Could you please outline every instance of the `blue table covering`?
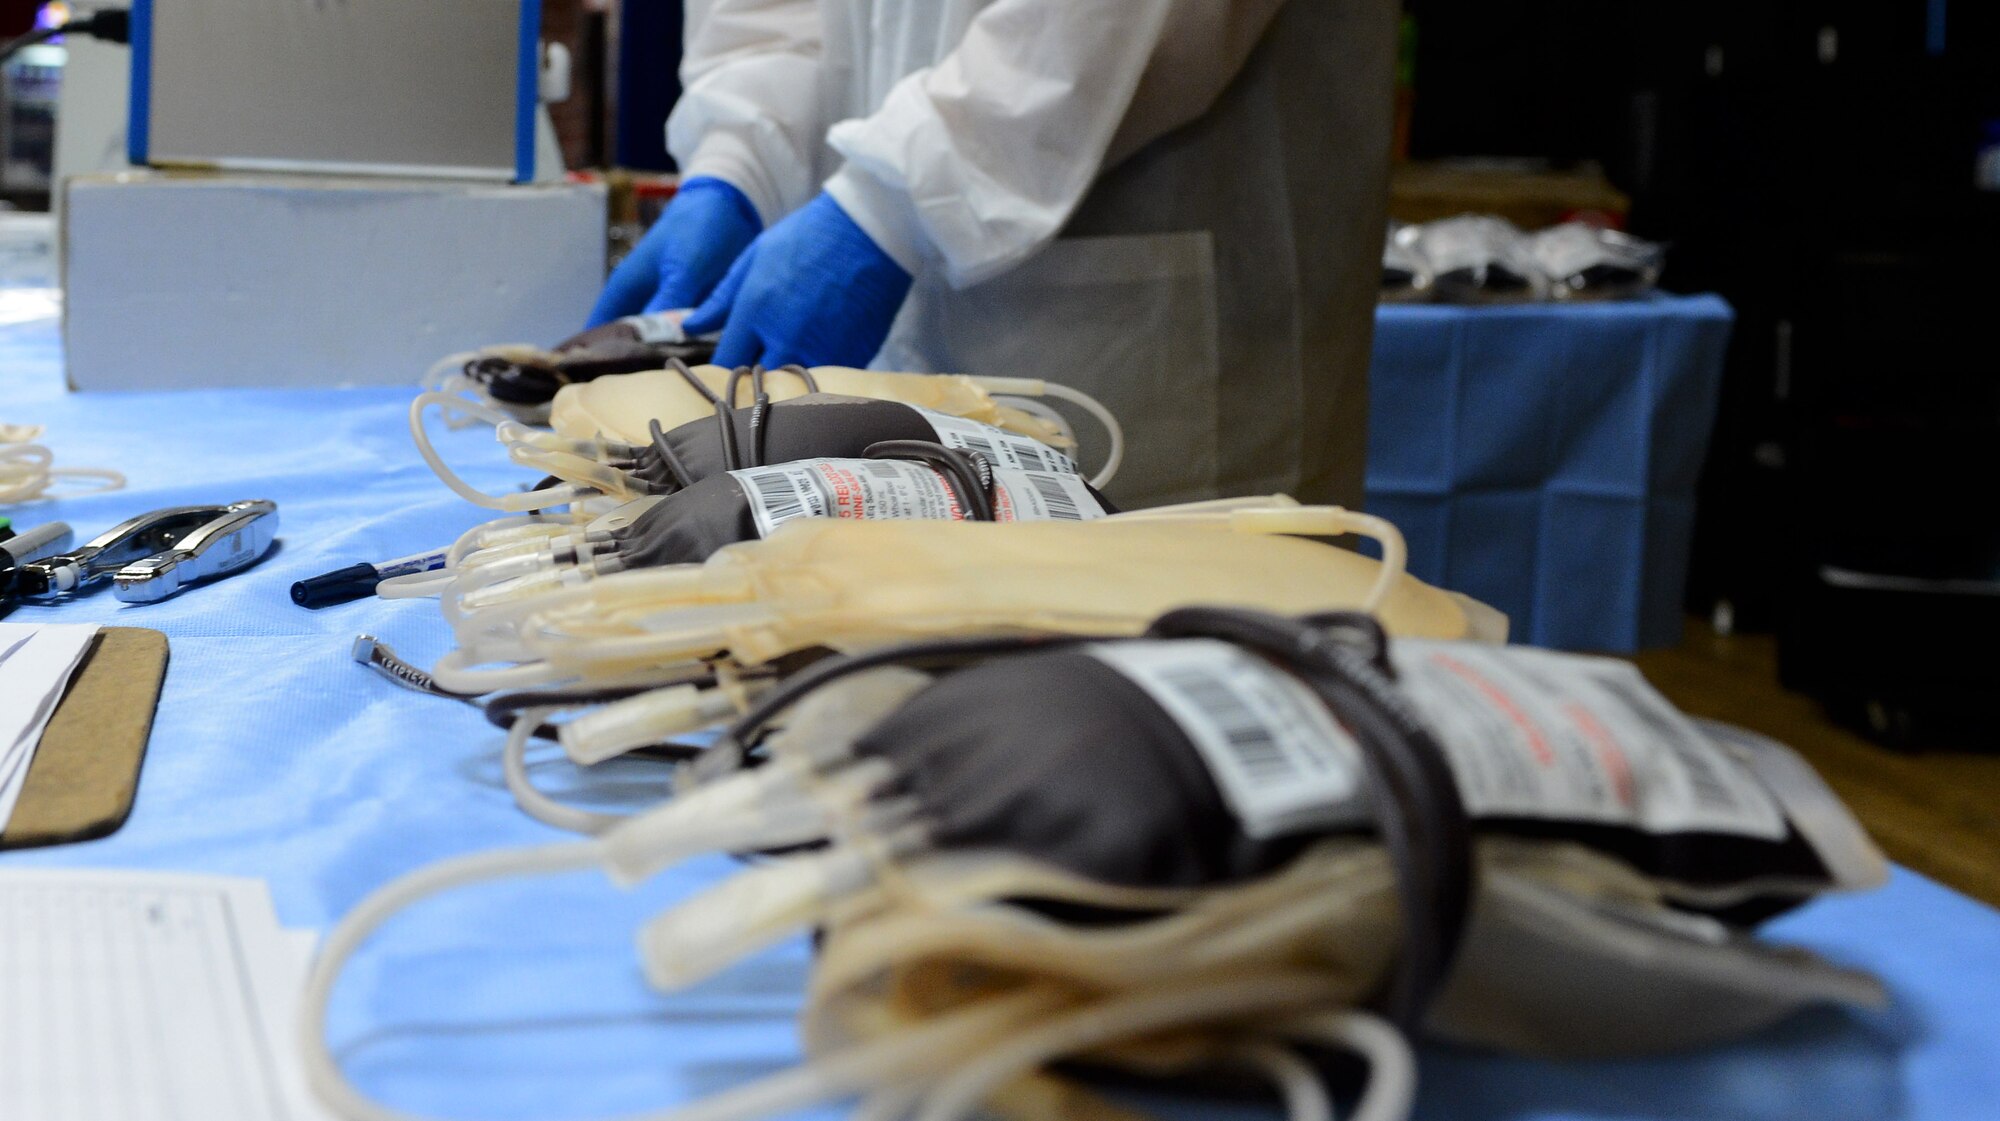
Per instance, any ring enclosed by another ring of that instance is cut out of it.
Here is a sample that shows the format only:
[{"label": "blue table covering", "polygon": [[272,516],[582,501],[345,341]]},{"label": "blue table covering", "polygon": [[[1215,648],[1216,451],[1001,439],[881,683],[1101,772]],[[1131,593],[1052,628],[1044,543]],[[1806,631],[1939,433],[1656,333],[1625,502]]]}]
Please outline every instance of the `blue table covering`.
[{"label": "blue table covering", "polygon": [[1472,595],[1510,614],[1515,640],[1560,648],[1624,652],[1678,642],[1696,483],[1710,433],[1732,313],[1717,296],[1657,297],[1632,302],[1506,306],[1388,305],[1378,314],[1371,374],[1371,430],[1366,482],[1368,508],[1398,523],[1409,538],[1411,571],[1428,581]]},{"label": "blue table covering", "polygon": [[[403,423],[408,393],[379,390],[161,393],[129,396],[66,396],[60,388],[53,328],[48,323],[0,328],[0,412],[9,420],[43,422],[61,462],[123,468],[130,490],[9,511],[26,523],[58,515],[88,534],[143,508],[268,496],[282,507],[282,548],[254,570],[163,604],[126,608],[106,595],[16,614],[19,621],[92,621],[159,628],[172,636],[172,660],[134,815],[117,835],[84,845],[0,854],[0,867],[103,866],[250,875],[268,880],[285,923],[322,929],[389,878],[450,854],[560,839],[515,809],[498,774],[499,736],[468,708],[394,688],[347,659],[352,636],[370,630],[422,664],[446,650],[448,636],[431,603],[367,601],[309,613],[287,602],[292,580],[360,559],[389,557],[447,541],[485,516],[437,486],[410,447]],[[679,1101],[776,1070],[801,1057],[792,1024],[810,961],[803,941],[791,941],[696,989],[663,998],[645,987],[630,942],[643,917],[724,874],[732,864],[704,859],[629,894],[588,873],[450,895],[391,924],[358,958],[336,996],[331,1037],[361,1086],[398,1107],[475,1120],[601,1117]],[[1813,1012],[1728,1049],[1647,1061],[1553,1064],[1427,1047],[1419,1116],[1437,1121],[1684,1118],[1942,1121],[1993,1115],[2000,1098],[2000,914],[1902,870],[1882,892],[1825,902],[1773,924],[1771,934],[1881,974],[1895,995],[1887,1013]],[[466,431],[440,441],[475,484],[495,488],[521,480],[486,432]],[[590,775],[589,786],[607,805],[657,796],[662,775],[637,763]],[[1170,1109],[1182,1117],[1261,1117],[1269,1110],[1209,1103]],[[538,781],[558,791],[585,782],[559,761],[543,760]]]}]

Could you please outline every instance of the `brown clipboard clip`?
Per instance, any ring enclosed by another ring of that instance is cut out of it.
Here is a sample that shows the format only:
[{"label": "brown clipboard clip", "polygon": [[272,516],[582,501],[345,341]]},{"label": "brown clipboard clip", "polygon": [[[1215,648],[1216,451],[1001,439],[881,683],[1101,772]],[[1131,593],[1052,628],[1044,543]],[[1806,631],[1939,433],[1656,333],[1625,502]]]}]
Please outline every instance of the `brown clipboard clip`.
[{"label": "brown clipboard clip", "polygon": [[42,846],[89,840],[115,832],[131,813],[169,655],[166,635],[146,628],[105,627],[97,634],[48,724],[29,767],[17,806],[0,835],[0,849]]}]

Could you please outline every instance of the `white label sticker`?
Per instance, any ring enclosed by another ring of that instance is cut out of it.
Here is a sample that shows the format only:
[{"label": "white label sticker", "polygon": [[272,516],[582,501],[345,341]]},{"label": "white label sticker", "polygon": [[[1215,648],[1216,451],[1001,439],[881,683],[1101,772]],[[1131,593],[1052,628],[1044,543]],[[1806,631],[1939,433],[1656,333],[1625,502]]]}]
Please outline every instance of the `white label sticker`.
[{"label": "white label sticker", "polygon": [[[899,460],[818,459],[729,472],[747,497],[760,536],[768,536],[779,524],[802,517],[902,520],[963,520],[966,516],[956,494],[938,472],[921,464]],[[995,515],[997,521],[1082,520],[1104,516],[1104,511],[1081,482],[1071,476],[1015,471],[995,471]]]},{"label": "white label sticker", "polygon": [[1234,645],[1214,639],[1107,643],[1090,647],[1088,652],[1138,685],[1175,720],[1204,759],[1222,795],[1249,836],[1262,839],[1308,828],[1358,824],[1367,818],[1359,801],[1362,767],[1356,744],[1303,683]]},{"label": "white label sticker", "polygon": [[1105,511],[1080,478],[1074,475],[1024,471],[996,468],[993,473],[995,481],[994,512],[996,521],[1089,520],[1104,517]]},{"label": "white label sticker", "polygon": [[1391,648],[1401,686],[1446,749],[1468,810],[1479,816],[1571,820],[1632,827],[1652,833],[1715,832],[1782,840],[1787,828],[1779,806],[1753,775],[1659,695],[1633,666],[1614,660],[1523,648],[1405,640]]},{"label": "white label sticker", "polygon": [[658,312],[624,317],[619,321],[633,327],[640,342],[650,344],[679,344],[689,341],[681,325],[689,313],[689,309],[670,309]]},{"label": "white label sticker", "polygon": [[[1653,833],[1712,832],[1782,840],[1786,822],[1776,802],[1749,770],[1655,692],[1634,667],[1618,661],[1521,648],[1403,640],[1392,646],[1401,691],[1441,742],[1469,813],[1480,818],[1510,817],[1622,826]],[[1367,820],[1357,745],[1308,688],[1290,674],[1230,644],[1209,640],[1107,644],[1090,651],[1140,686],[1178,723],[1202,756],[1248,836],[1261,838],[1306,828],[1357,825]]]},{"label": "white label sticker", "polygon": [[993,467],[1006,469],[1074,474],[1078,471],[1073,460],[1063,453],[1031,438],[979,422],[922,407],[912,406],[929,421],[937,435],[937,441],[945,446],[970,452],[986,459]]}]

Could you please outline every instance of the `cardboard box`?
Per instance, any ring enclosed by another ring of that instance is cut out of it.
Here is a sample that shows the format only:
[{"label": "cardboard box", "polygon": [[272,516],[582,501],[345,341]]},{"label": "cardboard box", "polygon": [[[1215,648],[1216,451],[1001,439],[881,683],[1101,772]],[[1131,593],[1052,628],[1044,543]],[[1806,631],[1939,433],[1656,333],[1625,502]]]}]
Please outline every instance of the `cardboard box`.
[{"label": "cardboard box", "polygon": [[605,195],[595,184],[510,185],[306,176],[188,174],[136,171],[76,177],[66,185],[62,241],[65,355],[71,388],[122,390],[230,386],[412,385],[436,359],[454,352],[507,340],[551,344],[579,330],[605,276]]},{"label": "cardboard box", "polygon": [[134,165],[287,172],[302,171],[530,181],[535,178],[535,114],[540,90],[540,0],[345,0],[336,3],[259,0],[137,0],[132,9],[130,161]]},{"label": "cardboard box", "polygon": [[1613,187],[1598,169],[1588,167],[1572,171],[1541,170],[1502,163],[1443,162],[1402,164],[1392,169],[1389,213],[1394,220],[1410,223],[1429,222],[1468,213],[1498,215],[1527,230],[1538,230],[1582,215],[1622,229],[1631,200]]}]

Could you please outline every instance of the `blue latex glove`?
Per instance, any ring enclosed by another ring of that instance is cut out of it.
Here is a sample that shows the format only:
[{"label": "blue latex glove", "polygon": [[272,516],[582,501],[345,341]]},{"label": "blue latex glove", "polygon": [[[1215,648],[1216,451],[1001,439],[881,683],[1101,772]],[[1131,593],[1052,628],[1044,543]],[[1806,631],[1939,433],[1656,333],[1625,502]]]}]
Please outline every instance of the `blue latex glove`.
[{"label": "blue latex glove", "polygon": [[786,364],[864,366],[880,349],[911,286],[912,276],[882,251],[829,195],[821,193],[805,206],[771,226],[737,259],[715,291],[685,321],[682,328],[693,335],[723,330],[714,361],[728,367],[760,363],[769,369]]},{"label": "blue latex glove", "polygon": [[763,226],[750,200],[737,188],[719,178],[699,177],[683,182],[653,226],[613,272],[589,317],[589,328],[629,315],[692,307],[708,296],[733,262],[757,237]]}]

